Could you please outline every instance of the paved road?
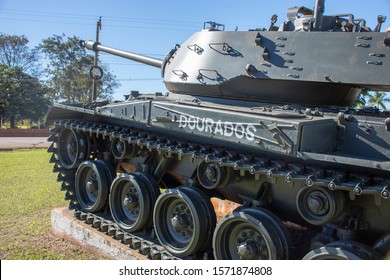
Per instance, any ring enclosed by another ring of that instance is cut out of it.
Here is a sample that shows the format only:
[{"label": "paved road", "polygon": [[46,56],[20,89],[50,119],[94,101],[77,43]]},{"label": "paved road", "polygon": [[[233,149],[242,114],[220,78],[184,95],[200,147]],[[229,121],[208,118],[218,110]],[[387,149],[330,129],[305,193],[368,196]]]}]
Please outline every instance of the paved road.
[{"label": "paved road", "polygon": [[50,145],[47,141],[47,137],[0,137],[0,150],[4,150],[22,148],[46,148]]}]

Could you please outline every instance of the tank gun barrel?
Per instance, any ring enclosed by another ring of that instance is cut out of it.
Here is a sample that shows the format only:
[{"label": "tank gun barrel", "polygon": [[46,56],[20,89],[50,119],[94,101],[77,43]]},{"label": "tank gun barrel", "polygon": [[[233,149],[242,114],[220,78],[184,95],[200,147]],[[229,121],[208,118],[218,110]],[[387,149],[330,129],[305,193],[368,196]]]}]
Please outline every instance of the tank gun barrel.
[{"label": "tank gun barrel", "polygon": [[107,53],[127,59],[135,61],[155,67],[160,68],[161,68],[162,64],[163,64],[163,60],[135,53],[122,50],[102,45],[98,42],[97,42],[90,40],[83,40],[79,42],[81,46],[87,48],[88,50],[95,51],[99,51]]}]

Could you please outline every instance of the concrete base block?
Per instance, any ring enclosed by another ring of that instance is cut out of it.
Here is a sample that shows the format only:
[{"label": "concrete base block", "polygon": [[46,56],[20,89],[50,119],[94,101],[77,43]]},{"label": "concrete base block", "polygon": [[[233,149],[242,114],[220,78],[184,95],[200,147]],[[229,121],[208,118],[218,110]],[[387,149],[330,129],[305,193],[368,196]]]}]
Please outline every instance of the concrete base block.
[{"label": "concrete base block", "polygon": [[147,257],[131,249],[127,246],[107,235],[76,219],[73,215],[73,211],[70,211],[66,208],[58,208],[51,211],[51,218],[52,230],[54,234],[75,242],[110,259],[118,259],[122,260],[126,259],[133,260],[145,260]]}]

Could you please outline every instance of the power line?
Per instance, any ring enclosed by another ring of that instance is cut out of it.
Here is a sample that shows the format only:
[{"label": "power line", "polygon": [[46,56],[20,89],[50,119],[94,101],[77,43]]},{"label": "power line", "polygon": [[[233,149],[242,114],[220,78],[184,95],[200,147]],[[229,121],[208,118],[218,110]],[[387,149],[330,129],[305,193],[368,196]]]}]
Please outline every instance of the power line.
[{"label": "power line", "polygon": [[[162,54],[148,53],[144,53],[142,54],[146,56],[161,57],[165,57],[166,55],[167,54]],[[110,59],[114,59],[123,60],[123,58],[118,57],[111,55],[113,54],[103,53],[102,51],[102,56],[106,56],[112,58]]]},{"label": "power line", "polygon": [[[64,21],[56,21],[48,20],[34,19],[18,18],[0,17],[0,20],[9,20],[23,22],[35,22],[46,23],[63,24],[70,25],[68,24],[77,25],[94,25],[96,24],[82,22]],[[135,29],[146,29],[155,30],[176,31],[191,31],[193,32],[197,30],[193,29],[171,28],[164,27],[148,26],[126,25],[121,25],[111,24],[107,23],[109,24],[105,24],[105,26],[110,27],[117,27]]]},{"label": "power line", "polygon": [[122,79],[116,79],[119,81],[161,81],[164,79],[160,78],[126,78]]},{"label": "power line", "polygon": [[[104,16],[105,26],[139,28],[167,30],[180,30],[185,31],[198,29],[200,23],[174,20],[142,18],[129,18],[108,16]],[[12,20],[29,21],[39,22],[58,23],[86,24],[91,26],[91,23],[85,23],[84,20],[90,21],[96,19],[96,16],[90,15],[69,14],[45,12],[3,9],[4,10],[0,10],[0,15],[3,14],[2,19]],[[63,19],[75,19],[79,22],[69,21],[58,21],[58,18]],[[41,19],[44,18],[55,18],[55,21]],[[126,23],[134,24],[141,24],[135,26],[126,24]],[[179,28],[177,27],[189,27],[192,29]],[[125,24],[117,24],[115,23],[125,23]],[[22,19],[18,16],[24,17]],[[27,20],[25,16],[29,17]],[[144,26],[149,25],[151,26]]]},{"label": "power line", "polygon": [[19,21],[26,22],[35,22],[48,23],[65,24],[85,25],[94,25],[96,24],[88,23],[70,22],[51,21],[50,21],[35,19],[18,18],[14,18],[0,17],[0,19],[5,20]]},{"label": "power line", "polygon": [[[202,27],[200,22],[169,19],[142,18],[132,17],[123,17],[103,15],[102,16],[105,22],[105,26],[115,27],[134,28],[148,29],[167,30],[192,31],[197,31]],[[97,16],[95,15],[76,14],[52,12],[32,11],[9,9],[0,9],[0,14],[19,16],[23,16],[23,18],[15,17],[9,18],[0,18],[1,19],[25,21],[30,21],[50,23],[59,23],[87,25],[94,25],[93,23],[89,23],[89,21],[95,20]],[[87,20],[88,24],[84,22],[43,20],[42,17],[48,18],[52,18],[74,19],[83,21]],[[24,19],[25,16],[35,17],[33,18],[39,17],[39,19]],[[225,26],[231,26],[234,28],[236,24],[225,23]],[[254,27],[249,25],[239,25],[242,27]],[[126,23],[134,24],[141,24],[135,26],[126,24]],[[125,23],[125,24],[115,24],[117,23]],[[149,25],[151,26],[144,26]]]}]

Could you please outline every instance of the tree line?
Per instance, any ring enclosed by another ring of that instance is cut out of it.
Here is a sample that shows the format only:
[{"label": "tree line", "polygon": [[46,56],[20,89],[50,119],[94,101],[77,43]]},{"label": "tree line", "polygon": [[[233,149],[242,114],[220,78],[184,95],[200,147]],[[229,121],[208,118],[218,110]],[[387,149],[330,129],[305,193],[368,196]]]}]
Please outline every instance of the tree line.
[{"label": "tree line", "polygon": [[[0,33],[0,122],[9,121],[11,127],[15,127],[15,118],[21,118],[36,121],[42,121],[49,105],[55,102],[70,103],[85,103],[91,101],[92,81],[89,72],[94,60],[94,56],[86,52],[79,44],[80,38],[73,36],[68,38],[65,34],[55,35],[43,40],[38,46],[32,48],[28,47],[29,39],[23,35],[9,35]],[[115,75],[109,70],[108,66],[100,63],[105,73],[102,80],[98,81],[97,88],[97,99],[111,99],[115,89],[119,86],[119,82]],[[43,59],[47,63],[42,63]]]}]

